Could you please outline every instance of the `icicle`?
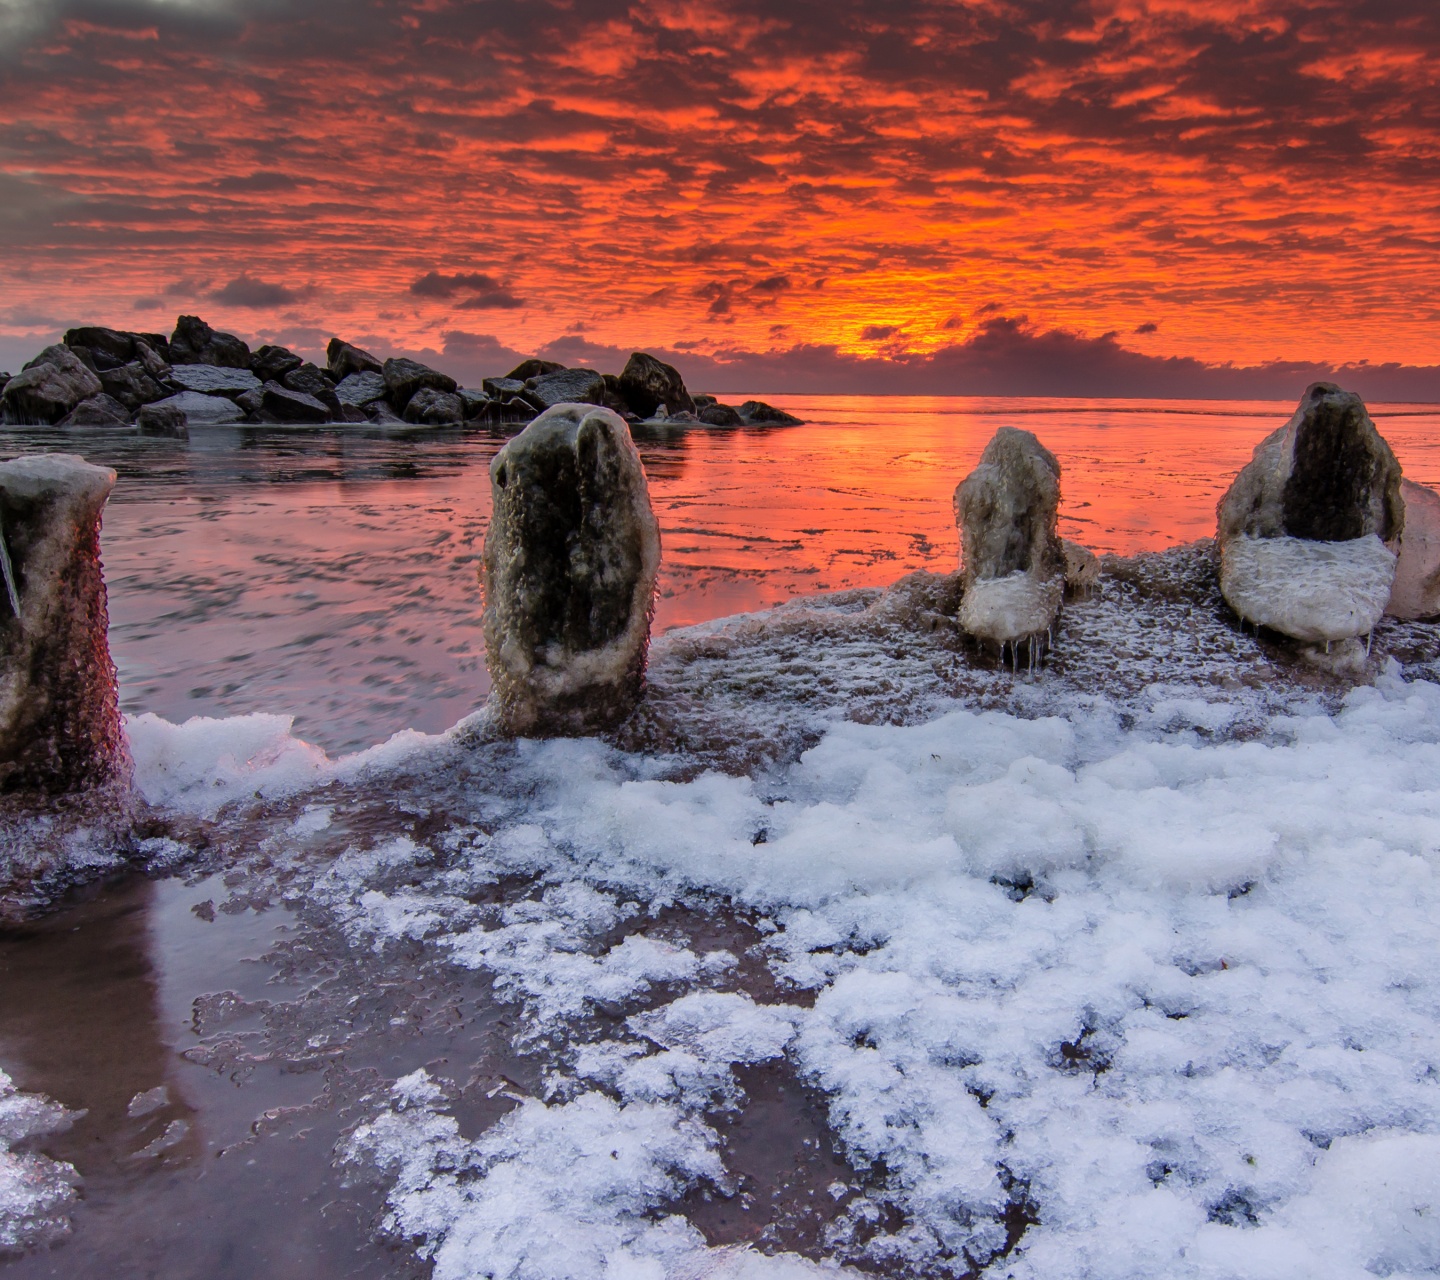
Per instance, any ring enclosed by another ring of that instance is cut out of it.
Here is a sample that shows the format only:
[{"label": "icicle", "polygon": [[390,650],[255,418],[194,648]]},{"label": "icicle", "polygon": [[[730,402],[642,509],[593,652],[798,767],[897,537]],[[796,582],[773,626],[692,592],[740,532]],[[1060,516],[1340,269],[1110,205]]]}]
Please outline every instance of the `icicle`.
[{"label": "icicle", "polygon": [[1325,651],[1327,656],[1329,656],[1331,651],[1331,641],[1327,639]]},{"label": "icicle", "polygon": [[1367,633],[1366,652],[1366,657],[1369,658],[1371,654],[1371,649],[1373,638],[1373,628]]},{"label": "icicle", "polygon": [[20,617],[20,604],[13,566],[4,536],[3,525],[0,525],[0,570],[3,574],[10,605],[16,619]]}]

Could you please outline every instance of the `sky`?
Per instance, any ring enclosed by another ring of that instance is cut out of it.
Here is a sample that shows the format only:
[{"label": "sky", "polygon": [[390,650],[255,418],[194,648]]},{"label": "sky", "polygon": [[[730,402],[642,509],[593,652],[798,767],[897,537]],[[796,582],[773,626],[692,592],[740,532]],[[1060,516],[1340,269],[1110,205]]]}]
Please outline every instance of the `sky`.
[{"label": "sky", "polygon": [[1440,7],[1431,0],[516,0],[0,0],[0,368],[13,368],[74,323],[169,331],[181,311],[246,337],[315,352],[335,333],[382,353],[415,353],[472,382],[535,353],[616,371],[635,347],[662,353],[706,389],[1010,394],[1290,396],[1326,372],[1381,399],[1440,399]]}]

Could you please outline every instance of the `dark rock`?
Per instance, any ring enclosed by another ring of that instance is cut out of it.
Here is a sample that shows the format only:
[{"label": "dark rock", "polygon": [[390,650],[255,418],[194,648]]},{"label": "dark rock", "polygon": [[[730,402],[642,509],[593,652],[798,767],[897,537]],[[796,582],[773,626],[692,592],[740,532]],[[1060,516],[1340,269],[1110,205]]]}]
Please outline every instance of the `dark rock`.
[{"label": "dark rock", "polygon": [[696,415],[701,423],[709,425],[727,427],[743,425],[743,421],[738,411],[731,406],[712,401],[700,407]]},{"label": "dark rock", "polygon": [[169,381],[170,385],[178,390],[199,392],[208,395],[219,395],[233,399],[245,392],[258,390],[263,383],[249,369],[194,363],[173,365]]},{"label": "dark rock", "polygon": [[464,405],[457,393],[440,391],[429,387],[422,387],[410,398],[403,415],[405,421],[413,424],[436,425],[460,424],[464,417]]},{"label": "dark rock", "polygon": [[447,393],[454,393],[457,385],[454,379],[416,361],[405,358],[392,358],[384,362],[383,373],[391,405],[398,411],[402,411],[414,394],[422,388],[428,388]]},{"label": "dark rock", "polygon": [[381,361],[370,353],[337,338],[332,338],[327,348],[327,361],[330,373],[337,383],[352,374],[361,373],[383,374],[383,365]]},{"label": "dark rock", "polygon": [[643,418],[651,417],[662,404],[671,413],[679,411],[695,413],[695,405],[677,370],[647,353],[637,352],[632,354],[619,378],[620,391],[632,410]]},{"label": "dark rock", "polygon": [[502,401],[518,396],[523,396],[525,389],[525,384],[523,380],[507,377],[505,378],[486,378],[482,380],[482,390],[493,399]]},{"label": "dark rock", "polygon": [[[96,373],[100,372],[101,366],[96,362],[95,355],[90,349],[82,346],[72,346],[66,344],[72,352],[87,368]],[[106,359],[104,367],[109,368],[114,367],[113,362]]]},{"label": "dark rock", "polygon": [[403,426],[408,425],[402,417],[395,412],[387,400],[378,400],[364,406],[367,420],[378,426]]},{"label": "dark rock", "polygon": [[179,316],[175,330],[170,340],[168,357],[171,364],[207,364],[240,369],[249,369],[252,355],[246,343],[233,335],[216,331],[197,316]]},{"label": "dark rock", "polygon": [[332,412],[327,405],[315,397],[276,382],[267,382],[263,388],[263,409],[281,423],[323,423],[331,420]]},{"label": "dark rock", "polygon": [[1240,617],[1310,644],[1350,641],[1370,631],[1382,614],[1392,588],[1405,515],[1399,464],[1372,422],[1360,397],[1325,382],[1310,385],[1290,421],[1262,441],[1216,507],[1222,595]]},{"label": "dark rock", "polygon": [[490,467],[493,513],[484,543],[484,632],[493,689],[491,707],[501,728],[514,735],[589,734],[618,724],[634,709],[642,688],[655,581],[660,561],[660,540],[643,468],[625,423],[611,411],[568,404],[548,410],[498,452]]},{"label": "dark rock", "polygon": [[301,367],[304,363],[301,357],[285,347],[267,344],[260,347],[252,354],[250,369],[261,382],[282,380],[285,375]]},{"label": "dark rock", "polygon": [[456,393],[460,399],[465,420],[469,420],[483,413],[491,401],[491,397],[481,391],[464,388],[459,388]]},{"label": "dark rock", "polygon": [[543,376],[564,370],[566,366],[562,364],[537,358],[531,358],[523,361],[507,375],[507,379],[521,382],[525,382],[532,378]]},{"label": "dark rock", "polygon": [[697,412],[704,407],[718,403],[717,397],[706,394],[696,394],[692,396]]},{"label": "dark rock", "polygon": [[603,374],[604,383],[603,404],[628,421],[636,420],[637,416],[630,407],[624,395],[617,375]]},{"label": "dark rock", "polygon": [[66,331],[63,343],[72,349],[84,348],[89,351],[94,362],[92,366],[98,370],[111,369],[130,363],[135,357],[135,335],[98,326],[87,326]]},{"label": "dark rock", "polygon": [[172,406],[180,411],[190,424],[225,424],[239,421],[243,414],[236,404],[228,398],[191,391],[182,391],[155,404]]},{"label": "dark rock", "polygon": [[671,413],[667,412],[663,419],[657,419],[668,424],[681,425],[701,425],[701,420],[697,415],[688,411],[681,410]]},{"label": "dark rock", "polygon": [[1001,645],[1028,639],[1034,644],[1048,631],[1058,613],[1063,597],[1067,559],[1057,530],[1061,467],[1031,432],[1001,426],[987,445],[976,468],[955,490],[954,505],[961,536],[965,592],[959,609],[961,626],[973,636]]},{"label": "dark rock", "polygon": [[149,376],[144,367],[138,360],[120,367],[100,373],[99,378],[105,392],[117,400],[132,412],[144,404],[163,398],[167,393],[158,382]]},{"label": "dark rock", "polygon": [[464,405],[466,425],[474,427],[493,427],[501,425],[504,421],[503,405],[498,401],[487,398],[480,404],[471,403]]},{"label": "dark rock", "polygon": [[0,793],[31,791],[53,794],[81,790],[127,779],[131,768],[119,711],[116,671],[108,647],[108,609],[100,556],[100,516],[115,481],[115,471],[90,465],[70,453],[20,457],[0,465],[0,650]]},{"label": "dark rock", "polygon": [[101,393],[103,388],[98,376],[67,347],[55,343],[23,367],[22,372],[9,380],[0,394],[0,407],[8,420],[25,423],[56,423],[83,401]]},{"label": "dark rock", "polygon": [[603,376],[596,371],[582,368],[571,368],[530,379],[526,384],[525,398],[544,410],[559,404],[578,403],[604,405],[605,387]]},{"label": "dark rock", "polygon": [[361,407],[385,397],[387,393],[385,381],[382,375],[373,371],[362,371],[347,375],[335,388],[335,394],[342,408],[346,406]]},{"label": "dark rock", "polygon": [[164,401],[143,406],[137,416],[137,425],[141,435],[188,438],[187,418],[184,410],[177,405]]},{"label": "dark rock", "polygon": [[235,398],[236,405],[250,418],[262,412],[264,407],[264,399],[263,386],[244,392]]},{"label": "dark rock", "polygon": [[327,407],[333,417],[339,417],[342,406],[335,392],[334,384],[327,373],[311,363],[305,363],[279,380],[287,389],[312,397]]},{"label": "dark rock", "polygon": [[506,423],[529,423],[537,416],[535,408],[528,401],[518,397],[514,397],[501,404],[501,420]]},{"label": "dark rock", "polygon": [[58,425],[62,427],[89,426],[111,427],[116,426],[128,426],[130,421],[130,410],[115,398],[103,392],[78,404]]},{"label": "dark rock", "polygon": [[168,351],[168,342],[161,348],[154,347],[147,341],[138,337],[135,342],[135,359],[144,369],[147,375],[158,383],[169,376],[171,368],[167,360],[162,357],[161,351]]},{"label": "dark rock", "polygon": [[802,420],[786,412],[761,401],[751,400],[742,403],[737,411],[744,425],[802,425]]},{"label": "dark rock", "polygon": [[369,421],[365,408],[358,405],[342,403],[340,416],[337,420],[348,423],[363,423]]}]

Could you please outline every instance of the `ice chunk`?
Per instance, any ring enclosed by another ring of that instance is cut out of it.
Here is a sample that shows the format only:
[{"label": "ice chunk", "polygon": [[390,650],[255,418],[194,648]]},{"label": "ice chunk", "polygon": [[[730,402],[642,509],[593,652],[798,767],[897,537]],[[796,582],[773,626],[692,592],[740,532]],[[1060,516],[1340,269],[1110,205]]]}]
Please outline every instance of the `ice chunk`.
[{"label": "ice chunk", "polygon": [[1348,541],[1326,542],[1283,536],[1264,538],[1239,535],[1222,545],[1220,575],[1225,599],[1242,619],[1311,643],[1325,643],[1368,634],[1380,619],[1389,601],[1397,558],[1374,533]]},{"label": "ice chunk", "polygon": [[68,1128],[75,1115],[47,1098],[18,1092],[7,1074],[0,1069],[0,1250],[22,1248],[52,1240],[69,1232],[68,1212],[79,1179],[73,1166],[36,1154],[14,1152],[11,1147],[22,1140]]},{"label": "ice chunk", "polygon": [[1427,618],[1440,614],[1440,495],[1433,490],[1404,479],[1400,488],[1404,506],[1404,526],[1395,578],[1385,613],[1401,619]]}]

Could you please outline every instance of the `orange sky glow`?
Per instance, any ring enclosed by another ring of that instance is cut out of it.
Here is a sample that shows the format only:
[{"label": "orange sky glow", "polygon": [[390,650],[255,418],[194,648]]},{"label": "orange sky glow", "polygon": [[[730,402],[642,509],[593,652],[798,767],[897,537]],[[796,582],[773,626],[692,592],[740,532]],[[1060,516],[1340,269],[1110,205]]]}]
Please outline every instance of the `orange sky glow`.
[{"label": "orange sky glow", "polygon": [[349,0],[276,6],[260,0],[13,0],[0,7],[0,368],[81,321],[168,330],[182,310],[249,337],[313,349],[336,331],[386,351],[415,351],[494,373],[517,351],[599,363],[636,345],[687,354],[708,372],[721,367],[850,371],[954,359],[959,393],[977,351],[1083,339],[1091,361],[1121,352],[1237,366],[1289,360],[1440,365],[1440,10],[1429,0],[974,0],[695,0],[671,4],[604,0]]}]

